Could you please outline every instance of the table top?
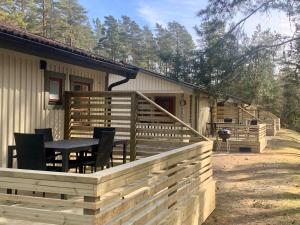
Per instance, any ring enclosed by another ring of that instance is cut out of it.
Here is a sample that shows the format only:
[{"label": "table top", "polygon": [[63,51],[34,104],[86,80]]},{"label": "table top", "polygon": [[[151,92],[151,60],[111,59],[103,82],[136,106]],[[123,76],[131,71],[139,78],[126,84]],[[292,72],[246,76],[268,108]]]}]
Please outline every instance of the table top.
[{"label": "table top", "polygon": [[[58,149],[56,150],[71,149],[82,148],[89,147],[93,146],[98,145],[99,139],[85,138],[80,138],[82,139],[77,138],[75,139],[58,140],[56,141],[50,142],[46,142],[45,144],[45,148],[48,149]],[[130,140],[122,139],[115,139],[114,141],[114,145],[128,145],[129,141]],[[16,146],[14,145],[10,145],[8,149],[8,151],[11,151],[16,150]]]},{"label": "table top", "polygon": [[98,145],[99,141],[99,139],[69,139],[65,140],[59,140],[51,142],[46,142],[45,144],[45,148],[52,149],[60,150],[61,149],[72,149],[83,148]]},{"label": "table top", "polygon": [[[59,140],[51,142],[46,142],[45,144],[45,148],[58,150],[67,149],[73,149],[84,148],[93,146],[98,145],[99,141],[99,139],[86,138],[78,139],[77,138],[75,139]],[[128,144],[128,140],[115,139],[114,141],[114,145],[123,144]]]}]

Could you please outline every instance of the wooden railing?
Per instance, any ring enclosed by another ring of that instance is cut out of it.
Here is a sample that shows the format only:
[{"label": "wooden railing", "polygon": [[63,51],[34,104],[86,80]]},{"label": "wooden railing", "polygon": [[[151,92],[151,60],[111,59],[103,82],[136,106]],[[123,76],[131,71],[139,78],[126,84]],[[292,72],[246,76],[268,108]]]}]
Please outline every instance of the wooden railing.
[{"label": "wooden railing", "polygon": [[276,134],[280,129],[280,118],[279,118],[275,115],[272,113],[267,111],[259,110],[258,113],[259,118],[267,124],[267,135],[271,135],[272,136],[276,135]]},{"label": "wooden railing", "polygon": [[[212,151],[212,142],[204,141],[176,149],[163,153],[92,174],[75,174],[35,171],[12,169],[0,169],[0,189],[17,189],[17,196],[13,190],[11,195],[0,193],[0,217],[25,220],[54,224],[75,225],[128,224],[201,224],[215,208],[215,184],[212,177],[212,166],[211,161]],[[67,200],[60,200],[61,193],[67,195]],[[41,197],[43,192],[46,197]]]},{"label": "wooden railing", "polygon": [[250,112],[245,109],[241,107],[238,107],[239,115],[239,124],[243,124],[248,125],[250,124],[250,121],[255,120],[257,120],[258,123],[264,123],[261,119],[257,117],[256,113]]},{"label": "wooden railing", "polygon": [[222,128],[227,129],[231,131],[231,137],[232,139],[252,141],[260,141],[260,140],[265,138],[266,136],[266,124],[250,125],[240,125],[229,123],[223,123],[221,124],[217,124],[217,130],[224,129]]},{"label": "wooden railing", "polygon": [[[130,144],[130,161],[163,152],[192,143],[208,140],[191,127],[173,115],[139,92],[66,92],[65,108],[65,138],[91,137],[92,133],[93,127],[106,126],[116,127],[116,138],[123,139],[128,139]],[[116,154],[122,153],[117,149]]]}]

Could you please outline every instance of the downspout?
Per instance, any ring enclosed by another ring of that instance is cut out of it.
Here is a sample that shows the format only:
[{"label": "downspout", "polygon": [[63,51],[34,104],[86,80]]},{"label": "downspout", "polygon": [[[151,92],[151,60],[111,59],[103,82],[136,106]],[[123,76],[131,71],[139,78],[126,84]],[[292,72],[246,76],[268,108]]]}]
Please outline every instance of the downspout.
[{"label": "downspout", "polygon": [[128,76],[126,76],[126,78],[116,82],[109,85],[108,90],[108,91],[112,91],[112,87],[113,88],[122,84],[126,83],[130,80]]},{"label": "downspout", "polygon": [[[129,76],[126,76],[126,78],[116,82],[109,85],[107,90],[110,91],[112,91],[112,87],[113,88],[120,85],[128,82],[129,80]],[[108,97],[107,100],[108,101],[107,104],[110,105],[111,105],[111,97]],[[107,127],[110,127],[111,125],[111,120],[107,120]],[[111,110],[110,108],[106,111],[108,111],[107,114],[109,117],[111,114]],[[107,78],[109,81],[109,74],[107,74]]]}]

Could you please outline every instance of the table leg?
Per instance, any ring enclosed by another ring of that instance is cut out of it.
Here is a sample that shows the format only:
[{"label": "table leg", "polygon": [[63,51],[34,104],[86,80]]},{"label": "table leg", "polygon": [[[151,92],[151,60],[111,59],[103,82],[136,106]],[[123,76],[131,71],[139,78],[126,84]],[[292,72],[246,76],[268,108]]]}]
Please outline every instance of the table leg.
[{"label": "table leg", "polygon": [[[13,152],[14,148],[10,146],[8,146],[8,150],[7,161],[7,168],[12,168],[13,166]],[[12,189],[7,189],[7,194],[12,194]]]},{"label": "table leg", "polygon": [[[68,172],[69,168],[69,152],[62,152],[62,172]],[[61,194],[61,199],[67,200],[67,195],[63,194]]]},{"label": "table leg", "polygon": [[12,168],[13,166],[13,154],[14,148],[12,146],[8,146],[8,150],[7,163],[7,168]]},{"label": "table leg", "polygon": [[62,152],[62,172],[68,172],[69,168],[69,152]]},{"label": "table leg", "polygon": [[79,152],[79,158],[77,159],[79,162],[79,173],[83,173],[84,172],[83,168],[83,164],[84,152]]}]

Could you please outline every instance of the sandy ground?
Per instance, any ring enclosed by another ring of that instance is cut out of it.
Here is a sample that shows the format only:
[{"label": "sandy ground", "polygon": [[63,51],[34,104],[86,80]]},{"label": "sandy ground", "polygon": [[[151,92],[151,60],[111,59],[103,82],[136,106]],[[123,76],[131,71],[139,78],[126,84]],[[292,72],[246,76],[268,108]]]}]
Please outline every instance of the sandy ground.
[{"label": "sandy ground", "polygon": [[[216,209],[206,222],[205,225],[300,225],[300,134],[287,130],[282,129],[268,144],[268,148],[261,154],[215,154],[213,162],[214,164],[214,175],[217,182],[217,205]],[[0,225],[43,225],[40,223],[35,223],[23,221],[9,220],[0,217]]]},{"label": "sandy ground", "polygon": [[216,209],[206,222],[205,225],[300,225],[300,134],[287,130],[282,129],[276,136],[269,140],[267,149],[261,154],[215,154],[213,162],[215,178],[217,181],[217,205]]}]

